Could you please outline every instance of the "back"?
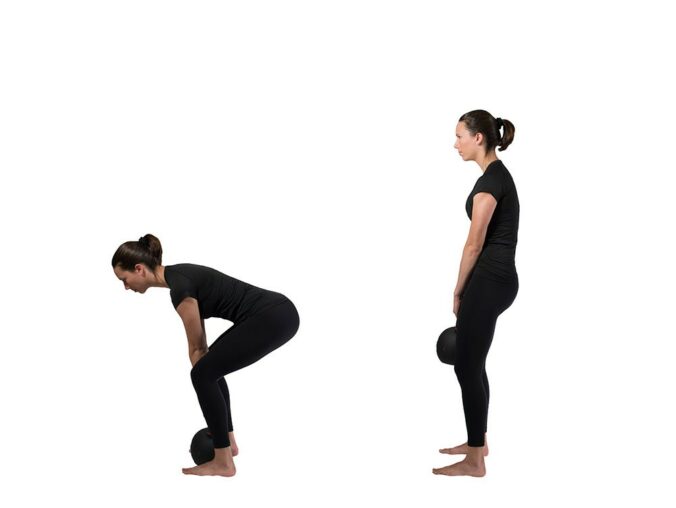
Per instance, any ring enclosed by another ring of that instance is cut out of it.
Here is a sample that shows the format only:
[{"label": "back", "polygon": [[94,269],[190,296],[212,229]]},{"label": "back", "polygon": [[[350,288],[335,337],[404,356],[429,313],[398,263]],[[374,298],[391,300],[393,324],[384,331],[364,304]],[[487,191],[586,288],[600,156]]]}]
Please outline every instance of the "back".
[{"label": "back", "polygon": [[487,192],[493,195],[497,201],[497,205],[488,227],[483,248],[475,267],[476,272],[494,280],[507,282],[517,277],[515,262],[515,255],[518,238],[518,232],[520,208],[517,191],[511,175],[500,159],[489,164],[484,173],[477,181],[466,202],[466,211],[471,221],[474,195],[480,192]]},{"label": "back", "polygon": [[236,323],[258,312],[267,307],[286,300],[285,296],[279,293],[260,288],[236,279],[209,267],[185,263],[165,266],[165,279],[170,288],[170,295],[175,309],[185,297],[194,297],[198,302],[201,319],[219,317]]}]

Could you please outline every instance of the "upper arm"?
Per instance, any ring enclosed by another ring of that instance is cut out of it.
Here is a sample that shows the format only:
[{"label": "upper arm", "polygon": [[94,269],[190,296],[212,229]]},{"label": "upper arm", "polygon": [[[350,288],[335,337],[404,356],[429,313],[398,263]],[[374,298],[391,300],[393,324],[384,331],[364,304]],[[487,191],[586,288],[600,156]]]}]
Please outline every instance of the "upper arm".
[{"label": "upper arm", "polygon": [[467,245],[472,245],[478,249],[482,248],[485,240],[487,229],[494,212],[497,205],[497,200],[491,193],[485,192],[479,192],[473,197],[472,214],[470,229],[467,241]]},{"label": "upper arm", "polygon": [[188,340],[190,351],[202,350],[207,351],[206,336],[203,327],[203,321],[200,315],[197,299],[190,297],[183,299],[176,309],[183,322]]}]

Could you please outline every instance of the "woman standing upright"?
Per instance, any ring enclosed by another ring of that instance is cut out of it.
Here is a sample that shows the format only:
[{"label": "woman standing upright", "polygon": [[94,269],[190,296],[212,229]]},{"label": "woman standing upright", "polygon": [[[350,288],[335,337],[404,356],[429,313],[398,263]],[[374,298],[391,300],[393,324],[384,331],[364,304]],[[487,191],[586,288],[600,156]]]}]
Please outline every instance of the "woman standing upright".
[{"label": "woman standing upright", "polygon": [[486,357],[491,344],[498,316],[512,304],[518,292],[519,284],[515,263],[520,208],[516,188],[511,175],[503,163],[496,156],[495,148],[505,150],[513,140],[515,127],[510,121],[498,118],[483,110],[475,110],[462,115],[456,127],[455,147],[464,161],[475,161],[484,173],[476,182],[466,202],[466,211],[471,221],[470,231],[463,251],[454,298],[453,311],[457,318],[456,327],[457,337],[455,371],[461,388],[468,438],[466,443],[452,448],[440,449],[441,453],[466,455],[464,460],[445,467],[433,470],[434,474],[484,476],[486,472],[484,458],[489,453],[486,441],[489,387],[485,366]]},{"label": "woman standing upright", "polygon": [[[162,250],[160,242],[155,236],[148,234],[138,240],[123,243],[113,255],[112,264],[115,274],[127,288],[143,294],[150,287],[169,288],[172,303],[183,322],[187,336],[190,360],[192,364],[191,377],[203,414],[214,442],[215,456],[213,460],[195,467],[183,469],[184,474],[234,476],[236,471],[233,457],[239,453],[234,438],[228,387],[223,376],[252,364],[285,343],[295,335],[299,326],[299,316],[293,303],[283,294],[259,288],[236,279],[209,267],[192,264],[179,264],[162,266]],[[204,319],[218,317],[234,322],[232,326],[207,347]]]}]

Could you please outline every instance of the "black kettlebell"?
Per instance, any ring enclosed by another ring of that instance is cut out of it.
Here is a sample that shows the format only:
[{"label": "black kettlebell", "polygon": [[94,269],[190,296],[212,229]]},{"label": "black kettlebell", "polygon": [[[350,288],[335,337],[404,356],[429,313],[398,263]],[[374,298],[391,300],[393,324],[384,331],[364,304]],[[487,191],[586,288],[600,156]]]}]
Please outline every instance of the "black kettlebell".
[{"label": "black kettlebell", "polygon": [[198,465],[208,462],[214,459],[215,454],[214,449],[214,445],[212,436],[208,428],[203,428],[196,433],[192,439],[189,451],[195,463]]},{"label": "black kettlebell", "polygon": [[442,332],[437,342],[437,354],[440,361],[445,364],[454,365],[456,356],[456,327],[450,327]]}]

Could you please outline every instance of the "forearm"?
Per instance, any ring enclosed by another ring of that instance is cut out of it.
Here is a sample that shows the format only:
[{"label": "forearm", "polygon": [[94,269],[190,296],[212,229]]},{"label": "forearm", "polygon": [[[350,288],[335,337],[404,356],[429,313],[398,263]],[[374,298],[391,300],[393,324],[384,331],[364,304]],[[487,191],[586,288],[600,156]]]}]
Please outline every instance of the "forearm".
[{"label": "forearm", "polygon": [[481,248],[466,244],[463,251],[457,284],[454,292],[454,296],[462,296],[468,279],[478,259],[481,252]]}]

